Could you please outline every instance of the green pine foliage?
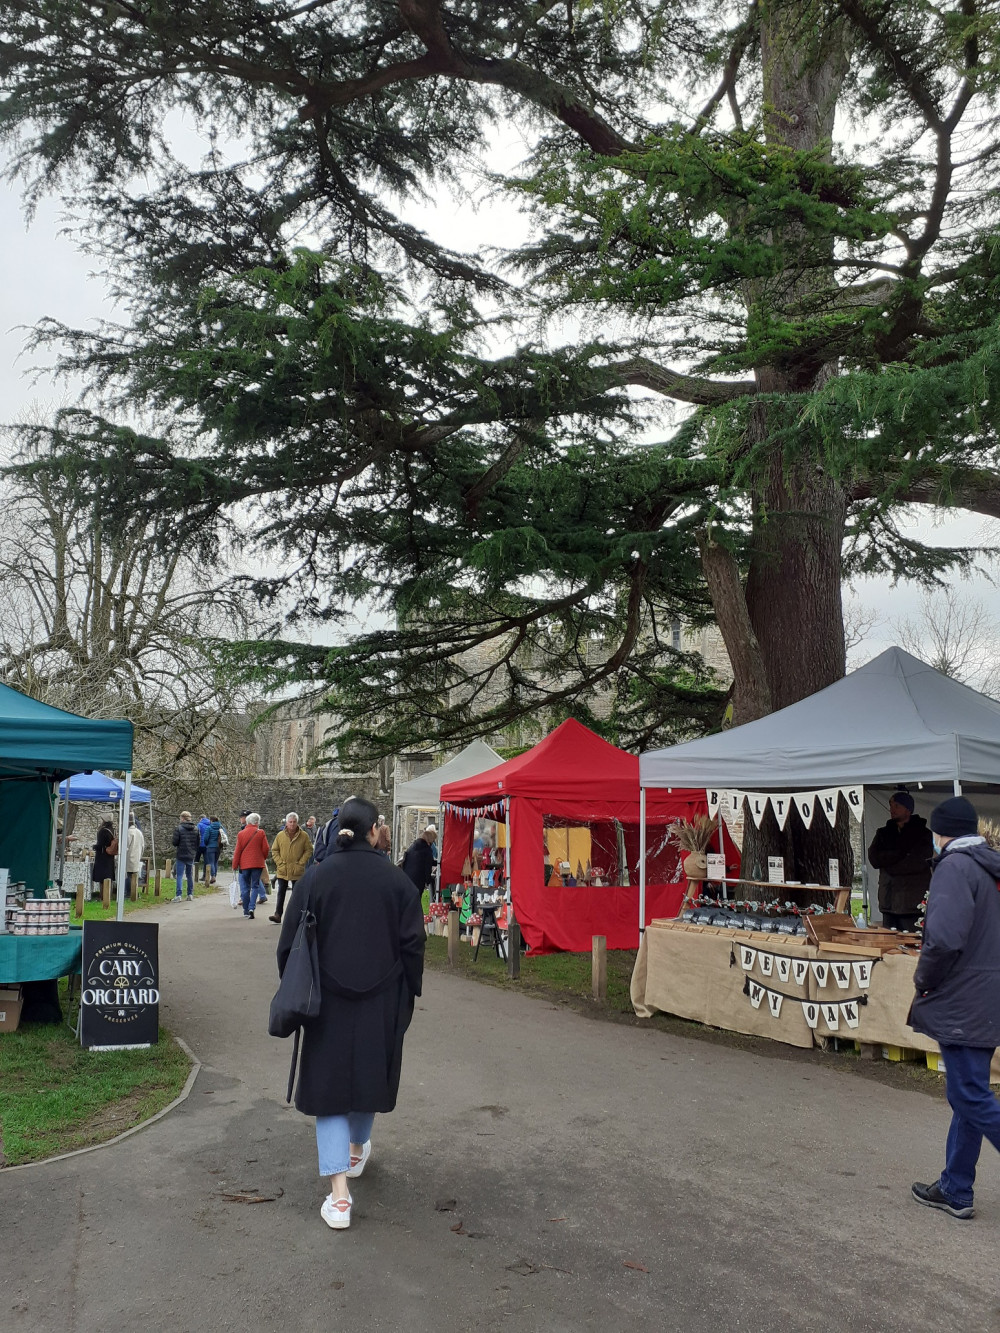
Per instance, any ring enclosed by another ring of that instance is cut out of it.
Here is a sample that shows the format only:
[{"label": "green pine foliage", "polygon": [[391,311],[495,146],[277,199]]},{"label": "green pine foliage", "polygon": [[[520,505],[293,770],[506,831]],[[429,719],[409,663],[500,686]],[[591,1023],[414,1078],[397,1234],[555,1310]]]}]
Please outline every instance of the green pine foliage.
[{"label": "green pine foliage", "polygon": [[[59,469],[118,513],[140,504],[185,530],[208,561],[221,537],[243,543],[255,592],[277,617],[266,641],[218,645],[228,671],[273,693],[296,688],[344,718],[335,739],[343,758],[371,758],[423,740],[446,749],[476,734],[507,735],[513,745],[570,712],[626,745],[658,743],[721,725],[727,695],[698,658],[675,647],[671,627],[719,620],[737,667],[736,720],[793,700],[843,671],[840,581],[858,572],[935,581],[978,555],[914,542],[900,528],[914,504],[956,505],[997,516],[998,2],[630,0],[348,0],[345,4],[0,2],[0,135],[29,200],[60,190],[122,303],[123,323],[93,332],[41,325],[34,344],[90,385],[90,398],[46,428],[24,428],[33,467]],[[490,178],[494,201],[531,218],[531,241],[497,252],[444,246],[405,219],[410,202],[466,192],[510,123],[525,137],[525,161]],[[183,155],[191,126],[209,143],[199,162]],[[706,548],[726,551],[730,571],[706,564]]]}]

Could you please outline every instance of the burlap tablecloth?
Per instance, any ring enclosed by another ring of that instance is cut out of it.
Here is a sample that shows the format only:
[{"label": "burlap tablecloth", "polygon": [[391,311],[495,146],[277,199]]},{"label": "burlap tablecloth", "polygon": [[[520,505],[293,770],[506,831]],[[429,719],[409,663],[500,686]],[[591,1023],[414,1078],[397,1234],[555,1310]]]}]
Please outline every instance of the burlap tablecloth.
[{"label": "burlap tablecloth", "polygon": [[[786,937],[760,935],[746,932],[704,933],[651,925],[644,933],[632,978],[631,999],[638,1016],[649,1017],[657,1010],[732,1031],[763,1036],[801,1047],[813,1046],[813,1034],[804,1017],[800,1001],[811,997],[808,979],[800,986],[780,981],[777,975],[765,976],[758,960],[748,973],[740,966],[739,951],[741,943],[779,957],[815,959],[816,948]],[[777,1018],[773,1015],[765,992],[757,1009],[743,990],[747,979],[792,998],[783,999]]]}]

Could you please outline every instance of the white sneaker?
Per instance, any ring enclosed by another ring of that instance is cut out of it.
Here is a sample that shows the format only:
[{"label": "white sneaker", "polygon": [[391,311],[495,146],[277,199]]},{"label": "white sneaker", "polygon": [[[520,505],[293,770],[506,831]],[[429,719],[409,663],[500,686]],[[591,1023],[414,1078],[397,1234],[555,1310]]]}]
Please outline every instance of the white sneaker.
[{"label": "white sneaker", "polygon": [[[325,1199],[321,1209],[321,1217],[328,1226],[333,1229],[345,1229],[350,1227],[352,1198],[349,1194],[347,1199],[348,1207],[343,1209],[336,1207],[332,1194]],[[337,1200],[336,1203],[342,1203],[344,1200]]]},{"label": "white sneaker", "polygon": [[346,1174],[348,1178],[355,1179],[361,1176],[370,1157],[372,1148],[371,1140],[369,1139],[363,1146],[361,1159],[355,1164],[350,1166]]}]

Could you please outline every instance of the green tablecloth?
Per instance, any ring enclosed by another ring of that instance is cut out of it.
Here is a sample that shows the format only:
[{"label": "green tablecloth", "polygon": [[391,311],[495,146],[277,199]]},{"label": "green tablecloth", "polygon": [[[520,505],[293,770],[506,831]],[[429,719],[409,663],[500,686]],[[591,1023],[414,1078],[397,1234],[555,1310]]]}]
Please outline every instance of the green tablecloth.
[{"label": "green tablecloth", "polygon": [[6,933],[0,935],[0,985],[51,979],[80,972],[82,949],[82,928],[71,928],[68,935],[46,936],[16,936]]}]

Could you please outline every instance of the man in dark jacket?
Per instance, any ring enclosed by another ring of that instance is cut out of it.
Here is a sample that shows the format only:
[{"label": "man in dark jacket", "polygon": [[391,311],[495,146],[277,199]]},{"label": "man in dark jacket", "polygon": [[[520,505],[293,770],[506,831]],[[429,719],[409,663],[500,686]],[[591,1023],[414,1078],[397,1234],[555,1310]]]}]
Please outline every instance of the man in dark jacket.
[{"label": "man in dark jacket", "polygon": [[936,807],[929,818],[937,855],[928,901],[923,946],[914,978],[916,993],[908,1020],[910,1026],[938,1041],[945,1064],[947,1098],[954,1112],[947,1140],[945,1168],[936,1182],[911,1186],[915,1200],[963,1219],[973,1217],[973,1184],[984,1135],[1000,1152],[1000,1105],[989,1087],[990,1064],[1000,1040],[1000,858],[978,834],[977,812],[968,800],[957,796]]},{"label": "man in dark jacket", "polygon": [[429,824],[405,852],[402,864],[403,871],[412,880],[420,894],[433,883],[434,854],[432,845],[436,837],[436,827]]},{"label": "man in dark jacket", "polygon": [[919,908],[930,884],[930,862],[933,852],[931,833],[922,817],[913,814],[914,804],[912,796],[906,791],[897,791],[889,800],[890,819],[877,832],[868,851],[869,863],[879,871],[878,904],[884,923],[887,927],[910,931],[914,930],[919,916]]},{"label": "man in dark jacket", "polygon": [[193,899],[194,881],[194,863],[199,851],[200,838],[198,830],[192,819],[190,812],[182,811],[180,818],[180,822],[173,832],[172,843],[176,850],[176,892],[174,901],[180,901],[183,896],[183,879],[187,878],[187,896],[189,901]]}]

